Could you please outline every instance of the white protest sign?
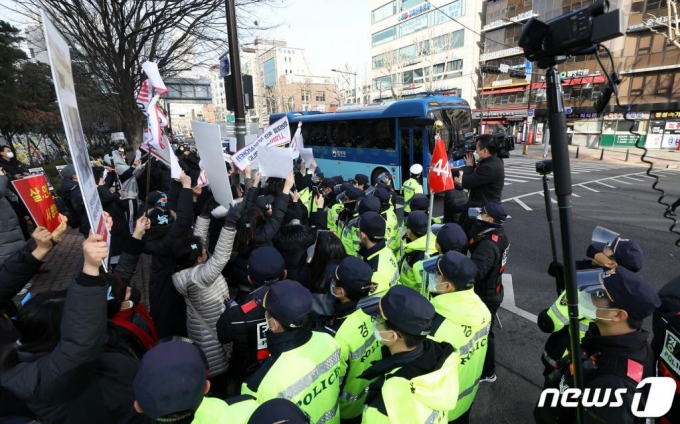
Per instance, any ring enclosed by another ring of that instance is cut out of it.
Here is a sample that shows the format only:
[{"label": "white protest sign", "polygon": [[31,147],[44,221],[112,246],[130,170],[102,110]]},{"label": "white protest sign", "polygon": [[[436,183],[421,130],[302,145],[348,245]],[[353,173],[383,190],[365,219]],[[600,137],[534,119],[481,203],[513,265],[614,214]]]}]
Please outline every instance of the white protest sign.
[{"label": "white protest sign", "polygon": [[313,149],[311,148],[302,148],[300,151],[300,155],[305,163],[305,168],[310,168],[311,164],[314,159],[313,153]]},{"label": "white protest sign", "polygon": [[291,141],[290,146],[290,147],[293,151],[294,155],[294,159],[297,159],[300,155],[300,149],[304,147],[302,135],[301,130],[301,125],[299,125],[294,136]]},{"label": "white protest sign", "polygon": [[177,157],[172,148],[166,135],[162,135],[162,143],[155,147],[150,146],[150,152],[154,157],[163,162],[166,166],[170,167],[171,171],[171,178],[178,179],[180,175],[181,171]]},{"label": "white protest sign", "polygon": [[272,124],[254,141],[232,155],[234,165],[240,170],[242,170],[249,165],[253,164],[258,155],[258,149],[260,145],[264,145],[274,147],[287,144],[291,142],[290,130],[287,117],[284,117]]},{"label": "white protest sign", "polygon": [[192,129],[197,148],[200,154],[202,163],[216,201],[228,209],[233,203],[233,199],[231,190],[231,186],[228,175],[221,143],[220,129],[219,125],[195,121],[191,121]]},{"label": "white protest sign", "polygon": [[287,178],[289,174],[293,169],[293,151],[289,148],[270,148],[262,145],[258,150],[259,169],[262,176],[265,177],[270,177]]},{"label": "white protest sign", "polygon": [[[83,132],[77,104],[70,57],[69,45],[43,11],[41,12],[47,50],[63,123],[71,155],[78,179],[78,184],[82,194],[88,219],[93,232],[102,235],[107,244],[110,245],[110,239],[96,185],[90,163],[90,159],[85,138]],[[108,267],[108,258],[102,261],[106,270]]]}]

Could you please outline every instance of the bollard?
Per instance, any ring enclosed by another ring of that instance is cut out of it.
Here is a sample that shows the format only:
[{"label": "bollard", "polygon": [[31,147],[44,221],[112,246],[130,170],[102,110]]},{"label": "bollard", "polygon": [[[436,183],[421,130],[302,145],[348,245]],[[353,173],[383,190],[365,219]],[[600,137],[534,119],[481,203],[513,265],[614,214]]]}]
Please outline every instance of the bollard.
[{"label": "bollard", "polygon": [[575,158],[578,159],[579,157],[579,152],[580,146],[577,146],[577,149]]},{"label": "bollard", "polygon": [[525,143],[523,149],[523,155],[527,155],[528,153],[528,145],[529,144]]},{"label": "bollard", "polygon": [[599,160],[602,161],[603,159],[604,152],[604,148],[601,149],[601,154]]},{"label": "bollard", "polygon": [[628,162],[629,160],[629,149],[627,149],[625,160],[625,162]]}]

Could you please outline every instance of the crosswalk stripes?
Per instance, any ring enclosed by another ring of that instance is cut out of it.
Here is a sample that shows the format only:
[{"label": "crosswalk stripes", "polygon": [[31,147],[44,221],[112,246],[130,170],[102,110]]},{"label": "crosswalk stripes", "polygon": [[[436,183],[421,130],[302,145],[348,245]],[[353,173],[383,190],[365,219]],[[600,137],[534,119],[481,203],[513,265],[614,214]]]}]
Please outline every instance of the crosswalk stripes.
[{"label": "crosswalk stripes", "polygon": [[[505,166],[505,185],[511,185],[514,183],[525,183],[529,181],[541,180],[542,176],[535,172],[535,166],[527,163],[513,163]],[[577,175],[593,172],[618,169],[625,166],[620,165],[581,163],[572,163],[570,167],[572,174]],[[624,184],[631,184],[624,181],[620,181]],[[635,180],[634,176],[632,179]]]}]

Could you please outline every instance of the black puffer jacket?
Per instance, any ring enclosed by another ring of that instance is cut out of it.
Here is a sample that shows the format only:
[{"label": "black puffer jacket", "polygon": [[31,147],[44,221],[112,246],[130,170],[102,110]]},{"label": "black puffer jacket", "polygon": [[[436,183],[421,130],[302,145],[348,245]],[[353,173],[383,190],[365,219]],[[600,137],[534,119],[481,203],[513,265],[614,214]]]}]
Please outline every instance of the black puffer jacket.
[{"label": "black puffer jacket", "polygon": [[106,333],[106,296],[108,281],[105,275],[91,276],[82,273],[69,287],[61,324],[61,340],[55,349],[48,353],[32,353],[19,350],[19,364],[0,374],[0,384],[28,404],[37,415],[40,422],[49,423],[55,422],[74,423],[90,422],[107,423],[134,422],[136,415],[132,406],[133,398],[131,384],[135,371],[117,356],[111,356],[103,349]]},{"label": "black puffer jacket", "polygon": [[480,161],[475,167],[467,166],[463,168],[462,186],[469,191],[469,207],[484,207],[488,202],[501,203],[501,200],[505,177],[504,170],[504,162],[495,154]]},{"label": "black puffer jacket", "polygon": [[150,312],[157,328],[159,338],[170,336],[186,336],[186,309],[184,298],[177,291],[172,282],[172,275],[175,269],[173,250],[175,242],[183,236],[191,234],[191,229],[193,222],[193,194],[191,189],[182,188],[177,203],[176,218],[170,229],[160,238],[146,241],[143,252],[152,255],[149,289],[149,298]]},{"label": "black puffer jacket", "polygon": [[307,259],[307,249],[316,241],[316,232],[309,227],[299,224],[288,224],[280,227],[273,240],[273,245],[282,255],[285,262],[287,273],[287,278],[297,281],[298,275],[300,271],[305,264]]},{"label": "black puffer jacket", "polygon": [[444,223],[460,223],[462,217],[466,216],[468,205],[467,206],[468,198],[467,193],[465,192],[460,184],[455,184],[455,189],[444,191]]}]

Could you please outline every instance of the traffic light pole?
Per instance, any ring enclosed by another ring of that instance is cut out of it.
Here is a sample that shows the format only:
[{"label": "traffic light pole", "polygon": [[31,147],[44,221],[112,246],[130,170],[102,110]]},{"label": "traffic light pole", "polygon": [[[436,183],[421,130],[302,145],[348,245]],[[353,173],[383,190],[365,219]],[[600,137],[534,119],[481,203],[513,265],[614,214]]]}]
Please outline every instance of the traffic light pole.
[{"label": "traffic light pole", "polygon": [[245,116],[244,93],[242,79],[240,59],[240,52],[238,40],[236,15],[235,10],[235,0],[226,0],[226,9],[227,27],[229,50],[229,56],[231,64],[232,86],[234,97],[235,133],[237,141],[237,150],[245,147],[246,126],[245,121]]}]

